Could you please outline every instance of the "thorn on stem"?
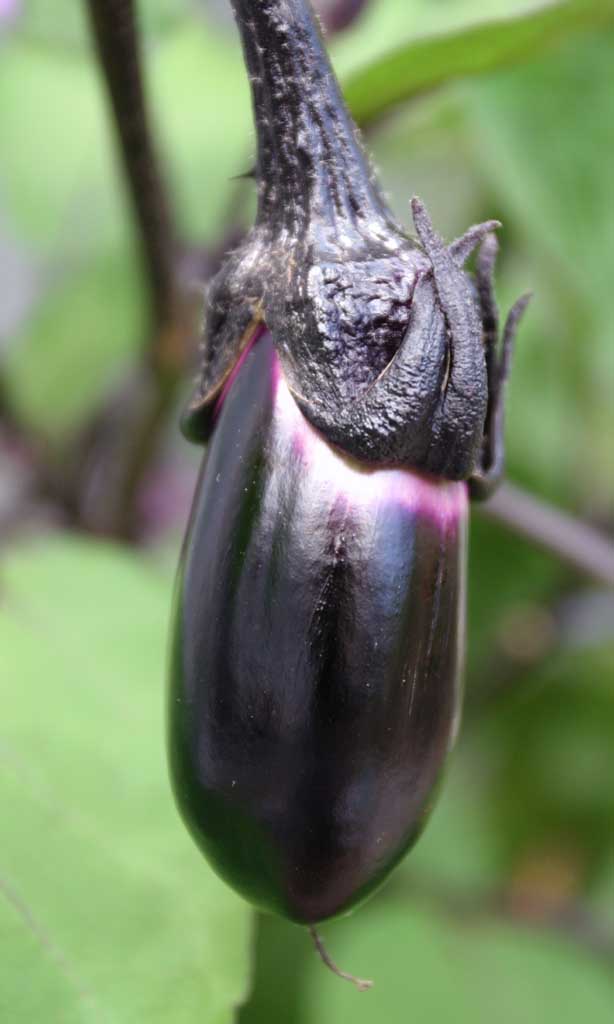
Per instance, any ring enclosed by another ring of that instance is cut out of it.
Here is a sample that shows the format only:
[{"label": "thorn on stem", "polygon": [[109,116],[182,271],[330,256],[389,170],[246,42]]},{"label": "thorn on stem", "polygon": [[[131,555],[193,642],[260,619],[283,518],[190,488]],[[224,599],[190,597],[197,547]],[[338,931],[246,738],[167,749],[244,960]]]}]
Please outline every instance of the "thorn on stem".
[{"label": "thorn on stem", "polygon": [[369,989],[373,986],[373,980],[362,979],[340,969],[331,958],[320,935],[314,926],[310,925],[309,932],[313,941],[315,949],[325,966],[338,977],[348,981],[356,986],[359,991],[365,991]]}]

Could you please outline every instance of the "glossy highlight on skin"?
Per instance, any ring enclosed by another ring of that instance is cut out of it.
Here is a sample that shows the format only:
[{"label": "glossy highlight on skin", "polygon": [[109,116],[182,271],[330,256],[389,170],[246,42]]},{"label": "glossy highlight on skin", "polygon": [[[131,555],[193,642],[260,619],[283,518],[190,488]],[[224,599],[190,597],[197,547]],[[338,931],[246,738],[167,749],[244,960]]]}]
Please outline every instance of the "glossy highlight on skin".
[{"label": "glossy highlight on skin", "polygon": [[309,467],[312,487],[333,488],[357,506],[367,506],[371,504],[396,504],[432,520],[434,525],[446,529],[456,530],[460,519],[467,513],[467,489],[464,483],[442,481],[400,468],[382,468],[375,471],[344,455],[339,449],[327,444],[300,412],[285,382],[279,361],[273,354],[272,363],[275,412],[274,430],[281,437],[292,437],[292,443]]},{"label": "glossy highlight on skin", "polygon": [[169,709],[170,770],[178,805],[189,829],[217,872],[254,904],[301,922],[314,922],[342,913],[361,901],[381,883],[419,835],[429,811],[458,725],[464,621],[467,487],[464,483],[431,480],[408,470],[364,468],[332,448],[304,418],[287,387],[268,333],[252,345],[223,400],[201,474],[182,556],[175,595]]}]

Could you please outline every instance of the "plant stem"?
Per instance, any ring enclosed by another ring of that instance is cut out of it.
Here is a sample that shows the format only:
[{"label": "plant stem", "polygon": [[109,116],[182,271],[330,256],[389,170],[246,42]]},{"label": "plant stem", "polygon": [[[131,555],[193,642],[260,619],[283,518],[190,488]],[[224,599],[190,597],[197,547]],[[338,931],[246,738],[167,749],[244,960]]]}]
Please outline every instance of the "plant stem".
[{"label": "plant stem", "polygon": [[150,292],[152,310],[156,327],[174,318],[176,299],[176,243],[170,208],[151,131],[144,93],[142,69],[138,43],[134,0],[89,0],[88,6],[96,49],[111,103],[124,168],[143,252],[146,279]]},{"label": "plant stem", "polygon": [[[146,103],[134,0],[88,0],[89,15],[98,58],[110,101],[125,177],[127,181],[143,257],[143,272],[149,295],[149,327],[140,365],[120,395],[111,395],[105,408],[98,409],[75,446],[73,478],[69,487],[78,494],[73,500],[79,526],[133,540],[138,530],[136,509],[140,484],[149,468],[163,433],[187,360],[188,340],[192,330],[192,306],[181,278],[182,254],[153,137]],[[103,431],[112,419],[115,429]]]},{"label": "plant stem", "polygon": [[584,575],[608,586],[614,586],[614,541],[600,531],[516,486],[505,482],[488,502],[483,505],[482,510],[485,515],[539,546]]}]

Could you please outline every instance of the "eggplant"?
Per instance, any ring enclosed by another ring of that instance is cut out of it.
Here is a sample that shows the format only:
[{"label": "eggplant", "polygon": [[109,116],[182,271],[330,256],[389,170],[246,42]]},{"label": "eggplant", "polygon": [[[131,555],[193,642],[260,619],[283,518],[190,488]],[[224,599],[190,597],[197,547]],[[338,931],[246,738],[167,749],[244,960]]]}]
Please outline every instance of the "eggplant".
[{"label": "eggplant", "polygon": [[176,798],[190,830],[216,870],[252,903],[300,922],[314,923],[348,909],[380,884],[423,827],[458,722],[464,621],[467,488],[464,482],[433,481],[406,469],[366,468],[329,445],[301,414],[286,384],[269,334],[252,346],[222,406],[198,487],[181,563],[176,596],[170,711],[170,755]]},{"label": "eggplant", "polygon": [[[233,0],[252,89],[258,144],[258,211],[253,229],[225,261],[207,291],[199,384],[183,419],[186,436],[207,446],[181,558],[173,613],[169,711],[170,773],[179,810],[199,846],[218,873],[255,905],[308,925],[350,910],[380,885],[420,834],[433,803],[459,720],[464,637],[467,509],[469,497],[484,497],[503,472],[503,399],[515,330],[526,296],[511,309],[501,343],[493,283],[496,221],[475,226],[447,246],[418,198],[411,202],[417,238],[403,231],[387,207],[339,91],[309,4],[300,0]],[[479,246],[475,275],[463,270],[464,261]]]}]

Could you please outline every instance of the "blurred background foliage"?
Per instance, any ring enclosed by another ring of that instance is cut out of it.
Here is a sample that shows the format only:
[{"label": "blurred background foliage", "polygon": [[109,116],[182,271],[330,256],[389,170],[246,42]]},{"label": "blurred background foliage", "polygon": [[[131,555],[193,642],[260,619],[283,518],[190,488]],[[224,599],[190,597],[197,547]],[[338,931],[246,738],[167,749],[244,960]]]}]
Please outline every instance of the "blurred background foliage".
[{"label": "blurred background foliage", "polygon": [[[355,915],[324,927],[327,943],[342,965],[377,982],[363,997],[322,969],[301,929],[253,913],[215,878],[193,848],[174,811],[165,774],[163,742],[163,664],[172,576],[200,455],[179,439],[176,418],[190,381],[186,371],[156,420],[155,443],[141,445],[124,498],[130,505],[129,529],[106,514],[118,454],[135,422],[124,413],[151,330],[139,249],[83,3],[72,0],[2,0],[0,8],[0,669],[4,713],[0,736],[3,837],[0,855],[0,1009],[6,1022],[159,1022],[323,1024],[348,1020],[453,1024],[612,1021],[614,930],[614,607],[612,593],[477,511],[471,534],[467,703],[463,733],[431,824],[419,844],[385,889]],[[367,137],[393,208],[407,225],[409,196],[420,194],[447,238],[492,215],[503,221],[499,290],[502,306],[529,287],[536,296],[522,329],[510,392],[508,430],[509,476],[543,498],[606,530],[614,529],[612,272],[614,253],[614,90],[612,84],[614,9],[608,1],[570,0],[541,8],[511,0],[371,0],[331,43],[334,62]],[[249,168],[254,153],[249,97],[235,30],[226,0],[141,0],[139,12],[150,104],[193,293],[253,215],[253,185],[233,179]]]}]

